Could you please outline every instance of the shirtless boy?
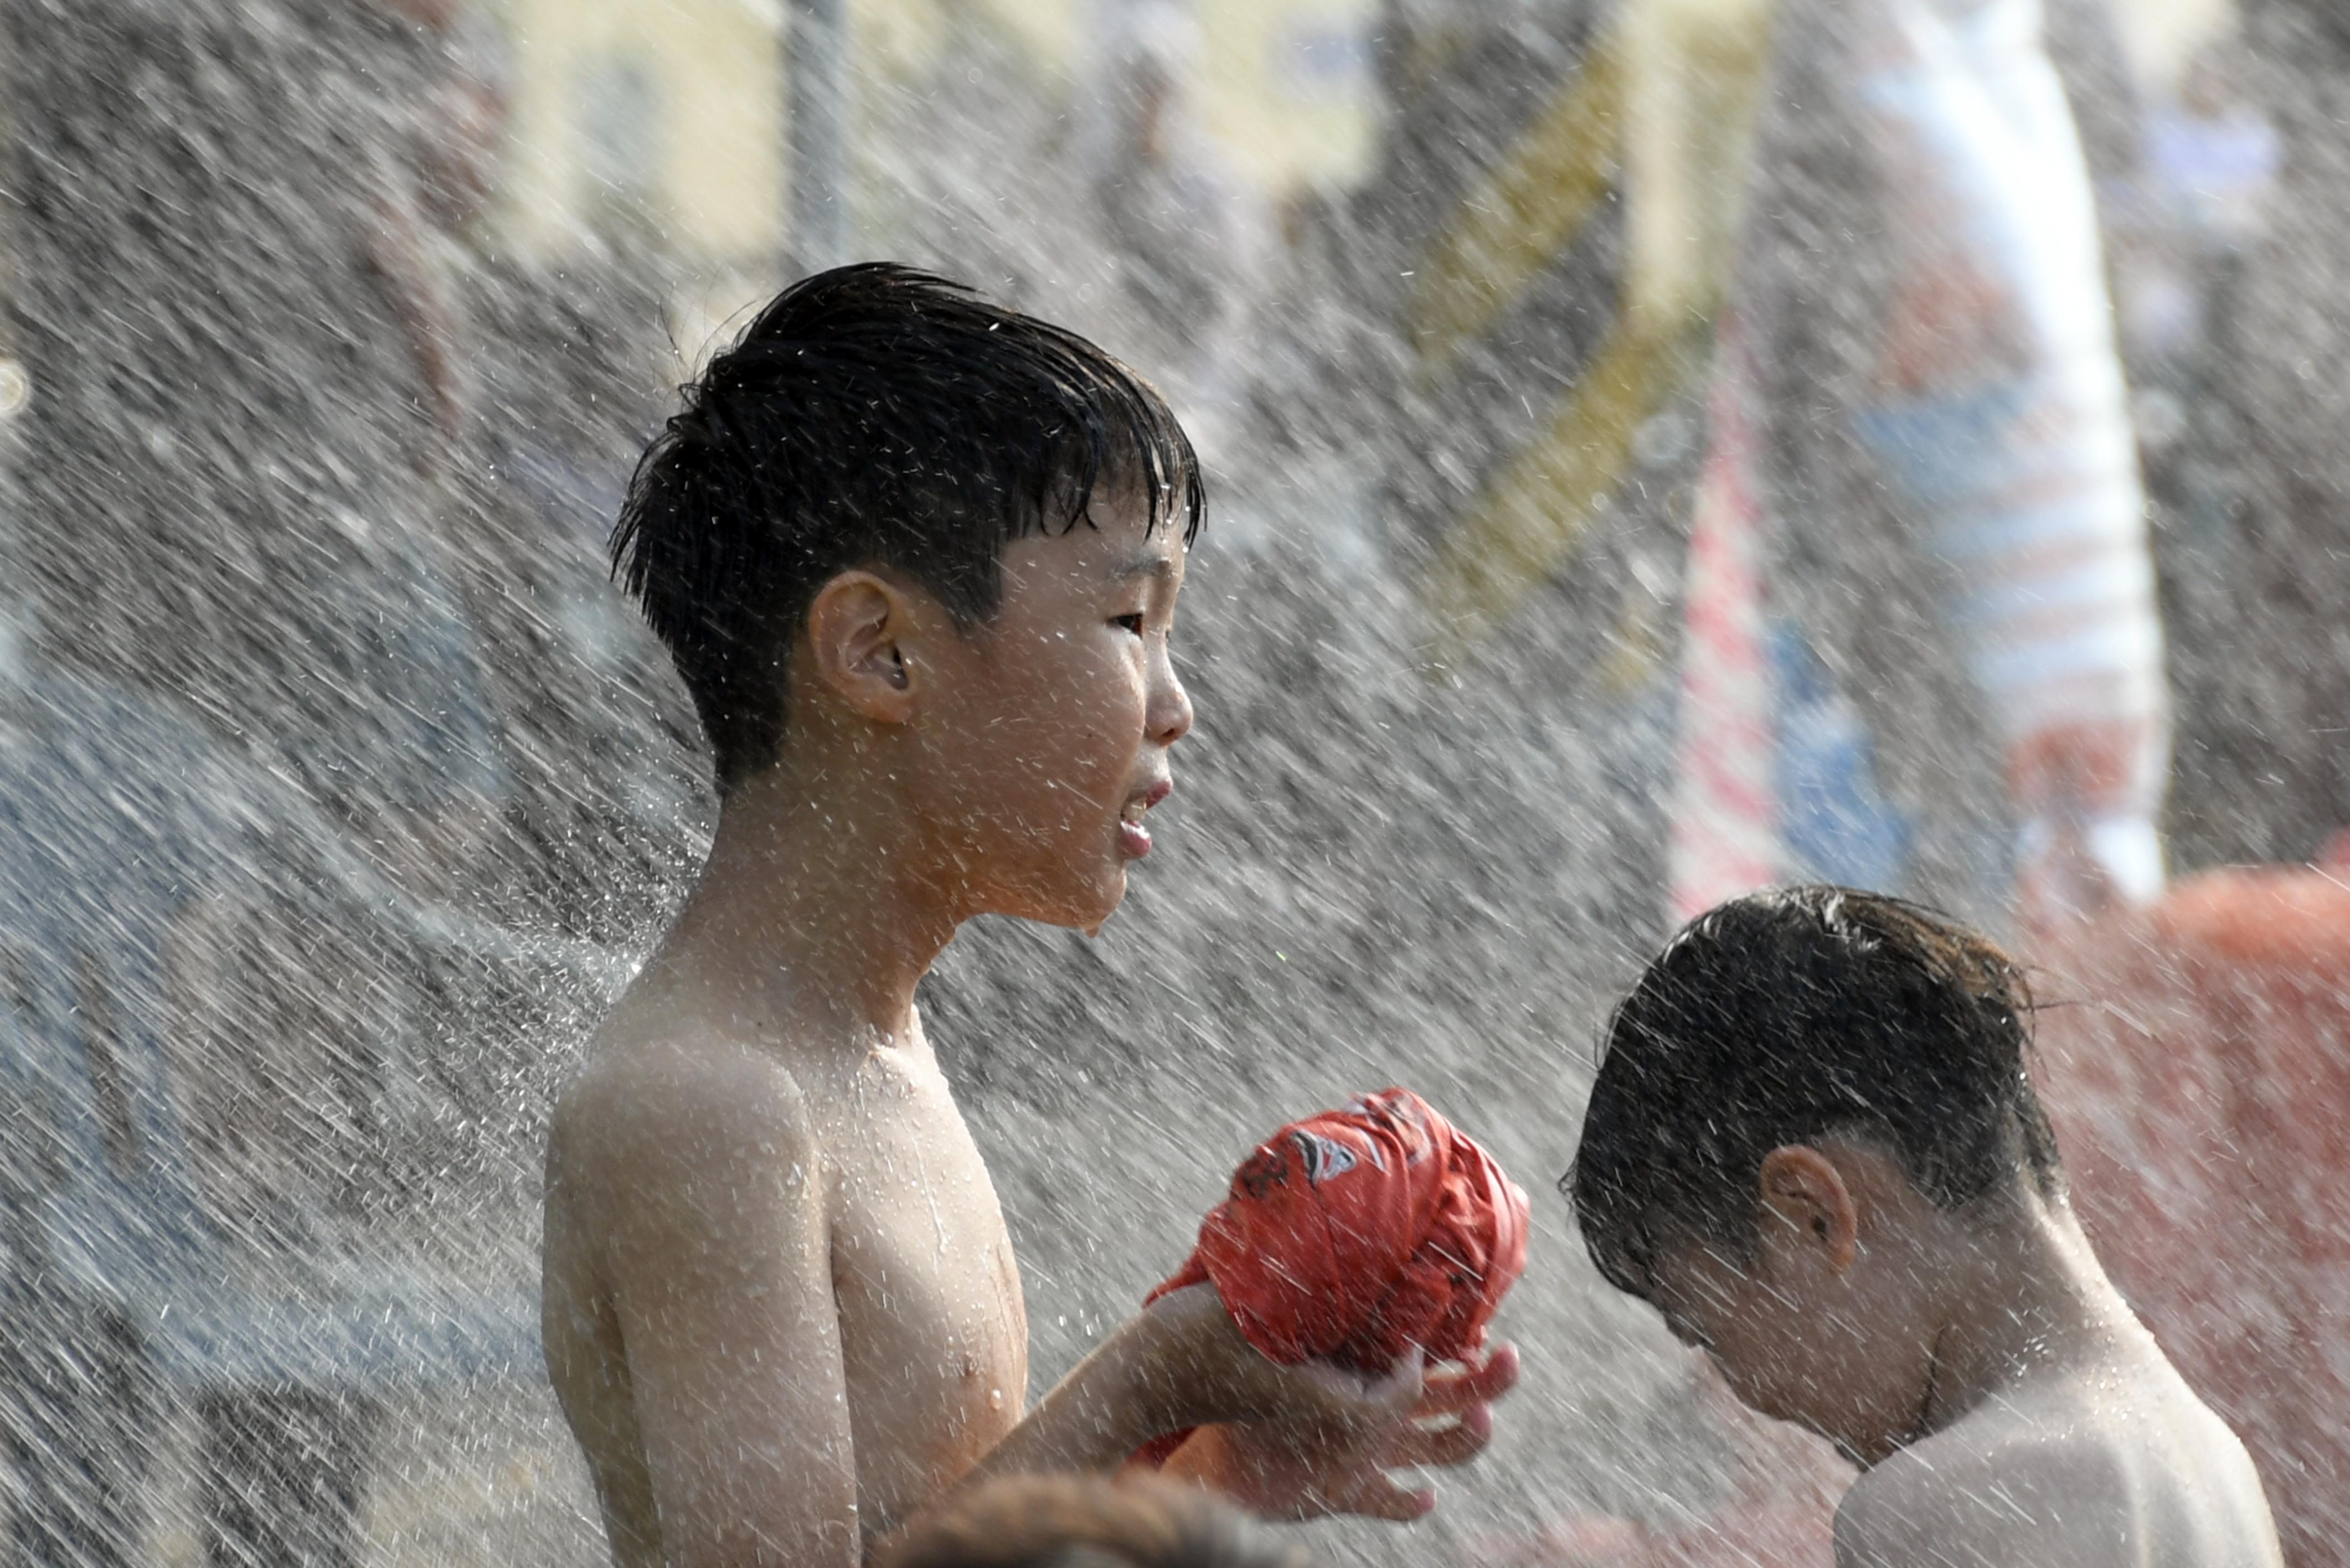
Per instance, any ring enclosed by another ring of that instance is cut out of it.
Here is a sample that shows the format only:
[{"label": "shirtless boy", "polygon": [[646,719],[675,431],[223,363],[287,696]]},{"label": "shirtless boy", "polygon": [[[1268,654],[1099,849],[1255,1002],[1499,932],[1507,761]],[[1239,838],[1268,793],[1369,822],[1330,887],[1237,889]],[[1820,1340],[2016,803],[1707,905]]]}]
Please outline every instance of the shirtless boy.
[{"label": "shirtless boy", "polygon": [[618,1005],[554,1116],[545,1240],[545,1338],[551,1377],[594,1474],[613,1552],[623,1565],[854,1564],[956,1484],[1011,1471],[1108,1471],[1157,1433],[1201,1424],[1167,1466],[1273,1516],[1347,1511],[1409,1519],[1433,1504],[1387,1471],[1467,1459],[1490,1436],[1489,1404],[1516,1376],[1508,1352],[1454,1373],[1426,1374],[1416,1356],[1377,1383],[1321,1366],[1279,1368],[1243,1341],[1210,1289],[1171,1295],[1115,1333],[1029,1412],[1021,1284],[992,1186],[922,1032],[914,988],[964,919],[991,911],[1092,930],[1115,911],[1192,715],[1168,645],[1202,493],[1190,446],[1158,394],[1087,342],[920,274],[877,264],[821,274],[785,291],[710,369],[640,467],[614,542],[617,570],[672,654],[712,742],[723,807],[706,867],[673,927]]},{"label": "shirtless boy", "polygon": [[1863,1469],[1835,1520],[1841,1568],[2047,1564],[2047,1568],[2277,1568],[2280,1551],[2259,1477],[2241,1442],[2181,1380],[2107,1280],[2066,1202],[2053,1134],[2025,1073],[2031,1002],[2019,968],[1988,942],[1910,904],[1815,886],[1759,894],[1719,907],[1689,926],[1657,959],[1614,1015],[1569,1185],[1589,1253],[1611,1282],[1654,1303],[1678,1337],[1708,1352],[1738,1397],[1761,1413],[1818,1431]]}]

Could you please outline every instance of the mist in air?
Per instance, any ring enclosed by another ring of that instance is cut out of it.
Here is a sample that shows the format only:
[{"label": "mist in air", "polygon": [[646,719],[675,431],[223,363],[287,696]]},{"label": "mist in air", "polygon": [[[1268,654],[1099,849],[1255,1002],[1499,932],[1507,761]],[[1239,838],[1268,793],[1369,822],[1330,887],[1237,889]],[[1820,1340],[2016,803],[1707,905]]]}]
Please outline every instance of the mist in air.
[{"label": "mist in air", "polygon": [[0,1551],[24,1563],[558,1564],[606,1560],[596,1500],[540,1364],[537,1231],[548,1106],[697,871],[716,813],[701,728],[664,652],[610,581],[607,541],[636,460],[700,364],[791,278],[858,258],[908,261],[1091,337],[1167,393],[1209,470],[1175,647],[1199,718],[1121,912],[1097,937],[989,919],[966,929],[922,990],[923,1020],[986,1157],[1019,1253],[1041,1393],[1180,1262],[1239,1159],[1280,1122],[1393,1083],[1424,1095],[1534,1194],[1530,1264],[1495,1325],[1527,1358],[1493,1446],[1419,1527],[1308,1526],[1327,1562],[1821,1564],[1846,1469],[1822,1443],[1743,1414],[1647,1307],[1606,1287],[1551,1185],[1570,1162],[1607,1009],[1682,919],[1756,886],[1820,879],[1920,898],[1991,932],[2033,967],[2043,1079],[2087,1225],[2132,1305],[2260,1462],[2294,1568],[2335,1561],[2350,1538],[2350,29],[2327,1],[1778,0],[4,0],[0,23]]}]

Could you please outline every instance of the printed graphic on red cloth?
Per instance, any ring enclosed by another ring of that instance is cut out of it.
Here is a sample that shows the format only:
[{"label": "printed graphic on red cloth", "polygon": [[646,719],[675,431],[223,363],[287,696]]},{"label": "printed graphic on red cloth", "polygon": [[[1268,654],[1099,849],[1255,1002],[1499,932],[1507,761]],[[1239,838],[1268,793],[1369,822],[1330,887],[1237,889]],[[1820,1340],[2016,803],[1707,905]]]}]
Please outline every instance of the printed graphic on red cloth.
[{"label": "printed graphic on red cloth", "polygon": [[[1286,1365],[1324,1358],[1361,1373],[1382,1374],[1416,1344],[1434,1361],[1459,1359],[1481,1348],[1491,1315],[1525,1265],[1528,1199],[1480,1147],[1409,1090],[1391,1088],[1283,1127],[1236,1171],[1227,1199],[1205,1219],[1191,1259],[1148,1299],[1211,1280],[1244,1337],[1270,1358]],[[1159,1438],[1139,1457],[1156,1463],[1180,1444],[1180,1433]]]}]

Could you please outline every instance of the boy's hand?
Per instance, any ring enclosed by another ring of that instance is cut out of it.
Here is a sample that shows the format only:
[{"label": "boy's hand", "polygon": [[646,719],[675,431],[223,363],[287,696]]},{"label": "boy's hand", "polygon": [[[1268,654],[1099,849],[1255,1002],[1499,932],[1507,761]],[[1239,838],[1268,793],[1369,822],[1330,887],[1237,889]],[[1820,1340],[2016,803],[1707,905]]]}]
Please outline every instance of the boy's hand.
[{"label": "boy's hand", "polygon": [[[1167,1463],[1166,1472],[1208,1483],[1262,1518],[1301,1520],[1341,1512],[1406,1522],[1424,1516],[1436,1505],[1433,1489],[1401,1487],[1388,1473],[1391,1469],[1462,1463],[1483,1449],[1493,1433],[1490,1401],[1513,1383],[1518,1370],[1514,1349],[1504,1345],[1476,1366],[1424,1377],[1418,1352],[1379,1385],[1359,1385],[1363,1414],[1352,1421],[1275,1420],[1221,1424],[1200,1428]],[[1289,1370],[1340,1380],[1349,1376],[1332,1367],[1310,1366]],[[1404,1404],[1394,1402],[1399,1388],[1417,1396]]]},{"label": "boy's hand", "polygon": [[1417,1348],[1384,1378],[1373,1379],[1323,1363],[1284,1366],[1263,1355],[1240,1334],[1211,1285],[1170,1293],[1149,1310],[1168,1337],[1169,1372],[1183,1385],[1179,1420],[1206,1423],[1167,1462],[1166,1472],[1209,1483],[1263,1517],[1297,1519],[1343,1512],[1394,1520],[1419,1519],[1435,1505],[1432,1490],[1400,1487],[1387,1473],[1389,1469],[1461,1463],[1483,1449],[1492,1435],[1491,1402],[1508,1391],[1519,1375],[1515,1349],[1502,1345],[1474,1366],[1429,1375]]}]

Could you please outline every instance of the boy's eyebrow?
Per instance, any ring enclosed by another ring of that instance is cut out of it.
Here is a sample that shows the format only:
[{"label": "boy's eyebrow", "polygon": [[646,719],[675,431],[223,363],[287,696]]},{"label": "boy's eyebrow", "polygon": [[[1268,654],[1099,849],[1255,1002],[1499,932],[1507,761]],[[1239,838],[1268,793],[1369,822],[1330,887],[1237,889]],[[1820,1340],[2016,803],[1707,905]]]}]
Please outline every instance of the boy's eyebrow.
[{"label": "boy's eyebrow", "polygon": [[1111,575],[1115,580],[1122,582],[1139,576],[1151,576],[1165,577],[1173,576],[1174,565],[1170,556],[1157,552],[1148,552],[1130,558],[1115,568]]}]

